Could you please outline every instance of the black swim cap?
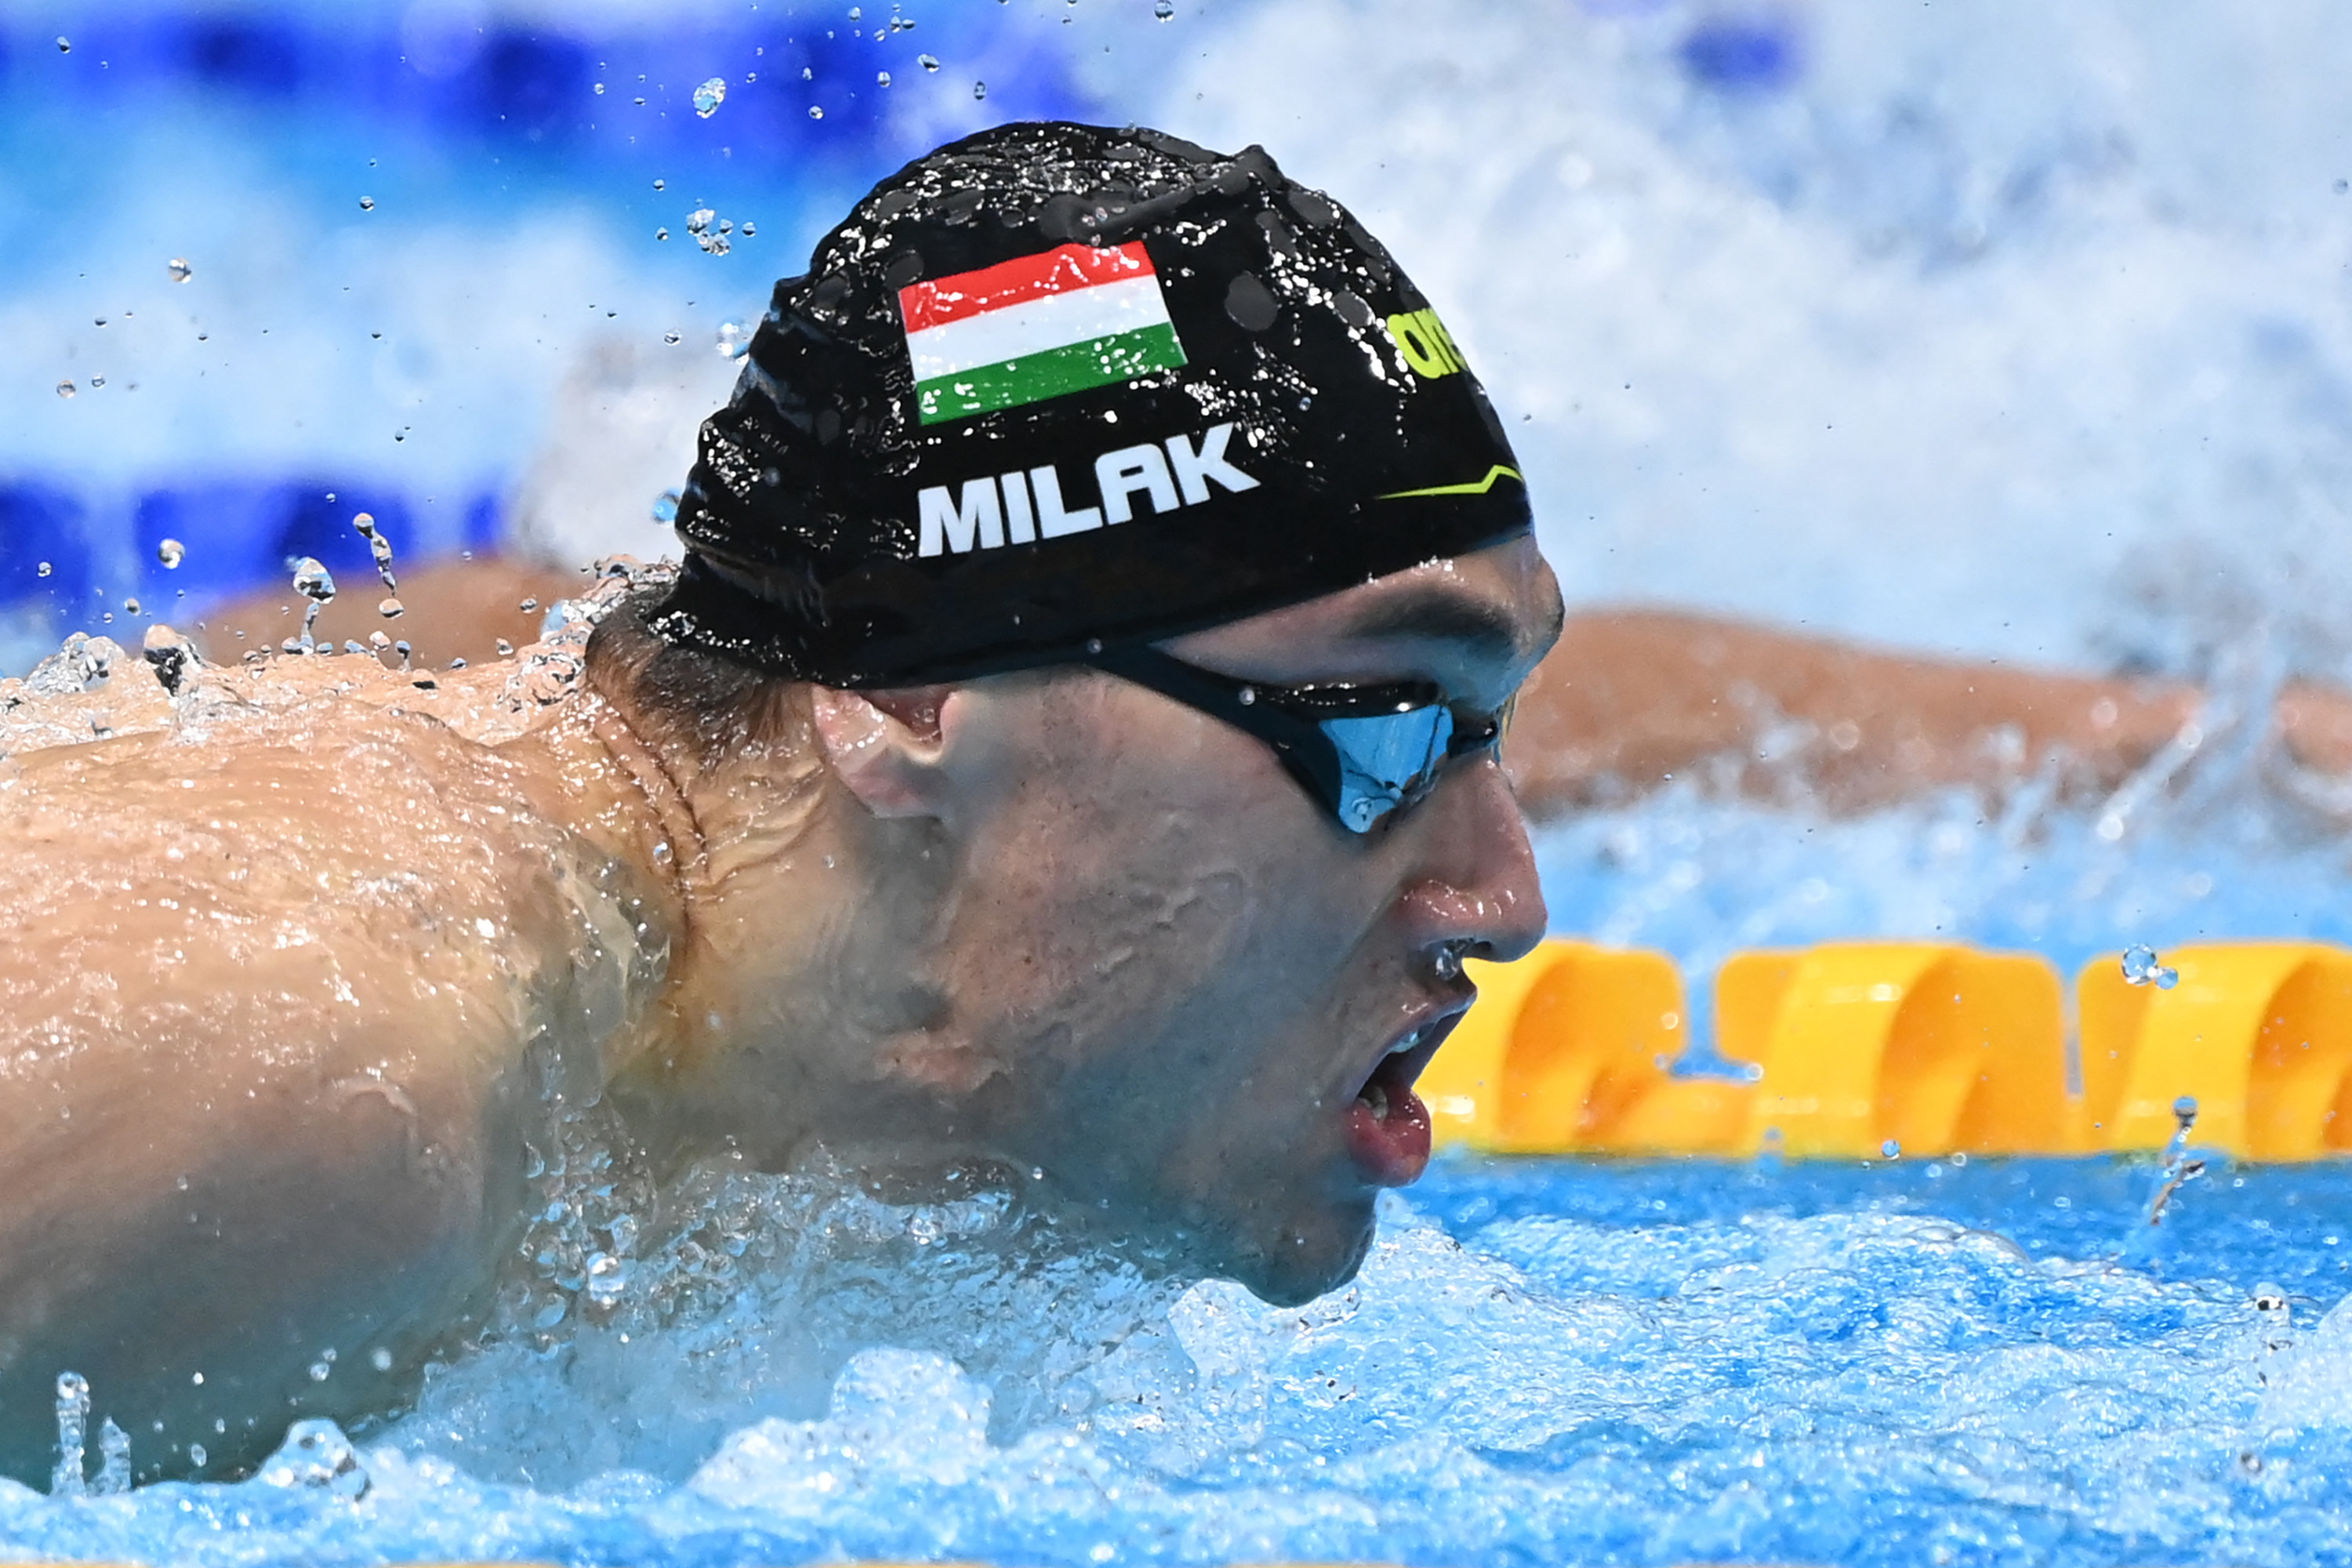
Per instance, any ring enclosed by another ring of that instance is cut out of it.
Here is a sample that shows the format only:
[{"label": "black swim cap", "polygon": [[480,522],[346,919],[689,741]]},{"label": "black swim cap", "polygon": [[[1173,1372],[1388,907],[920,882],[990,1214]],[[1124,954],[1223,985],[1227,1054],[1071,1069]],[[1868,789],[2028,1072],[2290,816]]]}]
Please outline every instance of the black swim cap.
[{"label": "black swim cap", "polygon": [[1433,311],[1378,243],[1336,203],[1286,178],[1260,148],[1227,157],[1150,131],[1024,122],[985,132],[933,152],[881,184],[817,247],[809,274],[779,282],[730,404],[708,420],[676,524],[687,552],[680,577],[647,621],[657,635],[769,672],[842,688],[919,684],[1078,658],[1093,646],[1157,640],[1339,590],[1528,530],[1527,490],[1496,416]]}]

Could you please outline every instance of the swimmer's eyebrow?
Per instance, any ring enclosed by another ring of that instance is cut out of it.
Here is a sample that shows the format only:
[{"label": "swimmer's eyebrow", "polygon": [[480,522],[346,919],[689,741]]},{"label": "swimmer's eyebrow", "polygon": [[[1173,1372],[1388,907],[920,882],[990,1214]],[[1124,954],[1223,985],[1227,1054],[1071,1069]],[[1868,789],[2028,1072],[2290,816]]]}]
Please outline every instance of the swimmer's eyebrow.
[{"label": "swimmer's eyebrow", "polygon": [[1502,606],[1436,587],[1408,589],[1368,605],[1340,632],[1344,636],[1367,638],[1395,637],[1456,643],[1473,660],[1509,663],[1528,647],[1547,646],[1557,637],[1564,621],[1564,605],[1555,596],[1544,635],[1529,643],[1519,622]]}]

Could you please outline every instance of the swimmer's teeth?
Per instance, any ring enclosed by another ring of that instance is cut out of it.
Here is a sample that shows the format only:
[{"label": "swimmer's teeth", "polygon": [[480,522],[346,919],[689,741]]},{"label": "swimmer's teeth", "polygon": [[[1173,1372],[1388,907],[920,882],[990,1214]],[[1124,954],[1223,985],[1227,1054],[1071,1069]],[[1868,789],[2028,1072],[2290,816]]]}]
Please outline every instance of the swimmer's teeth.
[{"label": "swimmer's teeth", "polygon": [[1370,1109],[1376,1121],[1385,1122],[1389,1109],[1389,1100],[1384,1089],[1376,1083],[1367,1086],[1360,1098]]}]

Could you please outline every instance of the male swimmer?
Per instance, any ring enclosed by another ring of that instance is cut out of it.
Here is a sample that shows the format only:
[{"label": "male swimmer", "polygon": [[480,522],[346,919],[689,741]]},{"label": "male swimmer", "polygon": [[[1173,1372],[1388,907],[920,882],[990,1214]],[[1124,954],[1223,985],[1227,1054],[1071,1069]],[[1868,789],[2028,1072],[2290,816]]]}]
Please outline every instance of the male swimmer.
[{"label": "male swimmer", "polygon": [[1026,123],[946,146],[879,184],[775,293],[732,401],[707,422],[678,517],[683,571],[609,613],[590,641],[583,688],[521,739],[480,745],[410,702],[321,701],[0,761],[0,1471],[36,1484],[47,1473],[53,1378],[74,1369],[131,1436],[137,1474],[228,1474],[268,1450],[291,1418],[396,1407],[421,1362],[510,1263],[524,1220],[526,1151],[551,1097],[603,1098],[665,1167],[729,1152],[777,1169],[822,1146],[855,1167],[993,1161],[1148,1244],[1172,1268],[1233,1277],[1275,1302],[1302,1301],[1350,1278],[1370,1243],[1376,1192],[1421,1173],[1430,1130],[1412,1082],[1473,996],[1460,960],[1520,954],[1545,928],[1526,831],[1496,751],[1513,694],[1557,635],[1561,609],[1500,424],[1428,302],[1350,215],[1251,151],[1225,157],[1150,132]]}]

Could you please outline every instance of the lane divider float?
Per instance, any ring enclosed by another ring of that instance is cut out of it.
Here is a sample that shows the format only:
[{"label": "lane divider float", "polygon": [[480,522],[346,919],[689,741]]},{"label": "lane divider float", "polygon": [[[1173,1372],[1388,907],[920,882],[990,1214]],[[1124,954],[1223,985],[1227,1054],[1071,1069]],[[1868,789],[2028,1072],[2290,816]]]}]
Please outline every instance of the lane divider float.
[{"label": "lane divider float", "polygon": [[2179,982],[2168,989],[2129,984],[2116,955],[2092,961],[2076,979],[2079,1045],[2070,1058],[2064,984],[2046,959],[1952,943],[1874,942],[1736,953],[1715,977],[1716,1065],[1681,1073],[1691,1032],[1683,980],[1665,954],[1555,940],[1514,964],[1469,963],[1482,996],[1419,1081],[1438,1140],[1496,1152],[1750,1156],[1771,1148],[1791,1157],[1851,1158],[1955,1153],[2071,1154],[2161,1148],[2177,1129],[2176,1105],[2195,1100],[2197,1143],[2260,1161],[2307,1161],[2352,1151],[2352,951],[2312,942],[2230,943],[2168,950]]}]

